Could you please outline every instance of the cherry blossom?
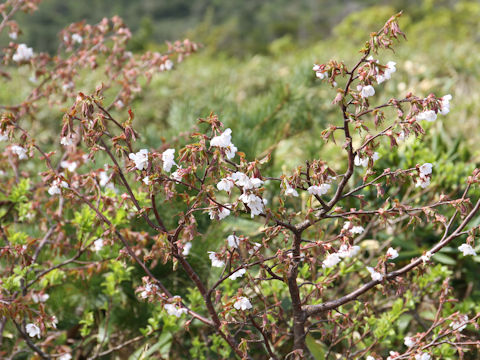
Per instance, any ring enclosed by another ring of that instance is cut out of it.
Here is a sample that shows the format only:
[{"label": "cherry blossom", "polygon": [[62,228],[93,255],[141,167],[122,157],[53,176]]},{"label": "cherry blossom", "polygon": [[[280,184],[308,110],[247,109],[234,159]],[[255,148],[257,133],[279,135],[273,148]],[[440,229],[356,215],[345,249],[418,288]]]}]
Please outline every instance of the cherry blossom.
[{"label": "cherry blossom", "polygon": [[49,298],[49,294],[32,293],[32,300],[36,303],[42,303],[46,302]]},{"label": "cherry blossom", "polygon": [[168,149],[162,153],[163,170],[167,172],[170,172],[173,165],[176,165],[174,158],[175,149]]},{"label": "cherry blossom", "polygon": [[453,321],[450,325],[451,328],[455,331],[459,331],[459,332],[463,331],[466,327],[469,319],[467,315],[460,315],[458,321]]},{"label": "cherry blossom", "polygon": [[29,61],[33,56],[33,49],[26,46],[28,45],[24,44],[19,44],[17,48],[15,53],[12,58],[14,62],[22,62]]},{"label": "cherry blossom", "polygon": [[415,356],[415,360],[431,360],[431,355],[427,353],[423,352],[425,353],[416,354]]},{"label": "cherry blossom", "polygon": [[332,254],[328,254],[322,263],[322,268],[330,268],[335,266],[341,261],[341,257],[336,253],[330,253]]},{"label": "cherry blossom", "polygon": [[437,116],[437,115],[434,110],[428,110],[423,112],[422,112],[417,115],[417,120],[425,120],[429,122],[432,122],[436,120]]},{"label": "cherry blossom", "polygon": [[28,323],[25,328],[27,332],[30,337],[35,337],[36,335],[39,339],[41,333],[40,328],[36,325],[32,323]]},{"label": "cherry blossom", "polygon": [[76,43],[81,44],[83,41],[83,37],[80,35],[75,33],[73,34],[72,34],[71,38],[74,43]]},{"label": "cherry blossom", "polygon": [[350,231],[350,233],[355,234],[359,234],[363,233],[365,229],[361,226],[355,226],[351,227],[351,223],[350,221],[346,221],[343,227],[344,230]]},{"label": "cherry blossom", "polygon": [[57,359],[60,360],[71,360],[72,358],[71,354],[67,353],[63,354]]},{"label": "cherry blossom", "polygon": [[404,343],[408,348],[413,347],[416,343],[412,337],[405,337],[404,339]]},{"label": "cherry blossom", "polygon": [[151,181],[150,183],[150,178],[147,176],[145,176],[142,180],[143,183],[148,186],[149,184],[150,186]]},{"label": "cherry blossom", "polygon": [[78,165],[76,162],[64,161],[63,160],[60,164],[61,167],[66,169],[70,172],[74,172],[76,169]]},{"label": "cherry blossom", "polygon": [[387,253],[386,254],[389,259],[392,260],[398,257],[399,256],[398,251],[390,247],[387,251]]},{"label": "cherry blossom", "polygon": [[360,251],[360,247],[358,246],[351,246],[344,244],[340,246],[340,248],[337,254],[338,254],[339,257],[344,258],[348,258],[355,257]]},{"label": "cherry blossom", "polygon": [[247,205],[250,210],[252,219],[255,215],[259,215],[263,213],[264,209],[264,203],[263,199],[259,197],[254,194],[248,194],[244,193],[238,198],[246,205]]},{"label": "cherry blossom", "polygon": [[386,65],[386,67],[383,74],[380,74],[376,76],[376,79],[379,84],[391,78],[391,76],[395,71],[396,73],[396,63],[392,61],[389,61]]},{"label": "cherry blossom", "polygon": [[26,150],[22,146],[16,145],[12,145],[10,148],[12,152],[16,154],[20,160],[26,159],[28,158]]},{"label": "cherry blossom", "polygon": [[148,162],[148,150],[146,149],[141,149],[139,152],[135,153],[131,153],[130,152],[129,157],[133,162],[134,160],[135,165],[138,170],[142,170],[146,169]]},{"label": "cherry blossom", "polygon": [[65,137],[61,137],[60,144],[64,146],[70,146],[74,144],[73,139],[71,136],[63,136]]},{"label": "cherry blossom", "polygon": [[101,251],[104,245],[104,242],[102,238],[98,238],[93,242],[92,247],[95,252],[97,252]]},{"label": "cherry blossom", "polygon": [[246,269],[242,269],[244,268],[238,270],[231,275],[229,277],[230,280],[236,280],[237,278],[241,278],[246,273]]},{"label": "cherry blossom", "polygon": [[362,98],[366,98],[375,95],[375,90],[373,86],[372,85],[368,85],[364,86],[359,85],[357,88],[358,91],[360,91],[360,94]]},{"label": "cherry blossom", "polygon": [[423,255],[421,256],[421,260],[422,260],[424,264],[429,261],[433,254],[429,251],[428,251]]},{"label": "cherry blossom", "polygon": [[184,256],[188,256],[190,251],[192,247],[192,243],[191,242],[187,242],[184,246],[183,248],[182,255]]},{"label": "cherry blossom", "polygon": [[286,183],[286,187],[284,192],[285,196],[290,196],[297,197],[299,196],[298,192],[294,188],[289,185],[291,184]]},{"label": "cherry blossom", "polygon": [[210,261],[211,259],[212,267],[218,267],[222,268],[225,266],[225,262],[217,258],[217,254],[214,252],[210,251],[208,252],[209,256]]},{"label": "cherry blossom", "polygon": [[182,314],[184,314],[188,313],[188,310],[184,307],[179,306],[174,304],[166,304],[165,303],[164,308],[167,312],[169,315],[176,316],[177,318],[181,317]]},{"label": "cherry blossom", "polygon": [[326,183],[319,185],[313,185],[309,187],[308,187],[307,191],[312,195],[315,195],[320,196],[326,194],[331,187],[331,185]]},{"label": "cherry blossom", "polygon": [[248,298],[244,297],[239,297],[235,303],[234,304],[234,308],[238,310],[247,310],[252,308],[252,305]]},{"label": "cherry blossom", "polygon": [[477,255],[474,249],[471,245],[465,243],[459,246],[458,249],[463,252],[463,256],[469,256],[467,255],[477,256]]},{"label": "cherry blossom", "polygon": [[57,195],[61,194],[61,188],[69,188],[69,187],[68,183],[64,181],[59,179],[55,179],[52,183],[48,190],[49,195],[54,196],[52,195]]},{"label": "cherry blossom", "polygon": [[227,238],[228,246],[232,248],[238,248],[238,247],[240,243],[240,238],[235,235],[229,235]]},{"label": "cherry blossom", "polygon": [[428,175],[432,174],[432,170],[433,166],[431,163],[425,163],[419,167],[420,175],[420,176],[424,177]]},{"label": "cherry blossom", "polygon": [[445,115],[449,113],[450,111],[450,100],[452,99],[452,95],[448,94],[446,95],[444,95],[441,99],[441,107],[439,111],[440,114]]},{"label": "cherry blossom", "polygon": [[232,130],[228,127],[223,133],[219,135],[212,138],[209,145],[222,148],[226,148],[230,146],[231,142],[231,136]]},{"label": "cherry blossom", "polygon": [[383,275],[375,270],[374,268],[370,267],[367,266],[366,268],[369,272],[371,276],[372,280],[377,281],[381,281],[383,279]]},{"label": "cherry blossom", "polygon": [[216,210],[210,209],[208,212],[210,216],[211,221],[212,220],[216,219],[217,216],[219,220],[223,220],[225,218],[230,215],[230,210],[224,207],[223,207],[217,212]]},{"label": "cherry blossom", "polygon": [[6,141],[8,140],[8,136],[5,134],[0,130],[0,141]]},{"label": "cherry blossom", "polygon": [[224,178],[219,181],[216,186],[219,191],[225,190],[227,193],[230,193],[231,189],[233,188],[234,184],[233,180],[229,177],[228,178]]}]

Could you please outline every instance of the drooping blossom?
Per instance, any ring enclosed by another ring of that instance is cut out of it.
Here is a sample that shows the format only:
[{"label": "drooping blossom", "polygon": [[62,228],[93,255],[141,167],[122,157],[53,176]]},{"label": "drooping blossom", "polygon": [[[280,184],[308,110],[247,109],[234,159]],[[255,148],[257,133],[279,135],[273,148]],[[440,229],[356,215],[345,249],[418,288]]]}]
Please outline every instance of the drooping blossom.
[{"label": "drooping blossom", "polygon": [[64,181],[59,179],[55,179],[52,183],[48,190],[49,195],[54,196],[52,195],[57,195],[61,194],[61,188],[69,188],[69,187],[68,183]]},{"label": "drooping blossom", "polygon": [[186,308],[179,305],[173,304],[166,304],[165,303],[164,308],[170,316],[171,315],[175,316],[178,318],[182,316],[182,314],[186,314],[188,311]]},{"label": "drooping blossom", "polygon": [[264,203],[263,199],[259,197],[254,194],[249,194],[243,193],[239,198],[240,202],[241,201],[246,205],[247,205],[250,210],[252,218],[257,215],[263,214],[264,210]]},{"label": "drooping blossom", "polygon": [[60,144],[64,146],[70,146],[74,144],[73,139],[71,136],[63,136],[65,137],[61,137]]},{"label": "drooping blossom", "polygon": [[396,72],[396,63],[392,61],[389,61],[386,65],[386,67],[383,74],[380,74],[376,76],[376,79],[379,84],[385,81],[386,80],[390,79],[392,74]]},{"label": "drooping blossom", "polygon": [[344,223],[343,229],[348,231],[353,234],[359,234],[363,233],[365,229],[361,226],[355,226],[351,227],[351,223],[352,222],[348,221]]},{"label": "drooping blossom", "polygon": [[359,85],[357,88],[358,91],[360,91],[360,94],[362,98],[366,98],[375,95],[375,90],[373,86],[372,85],[368,85],[364,86]]},{"label": "drooping blossom", "polygon": [[468,316],[466,315],[460,315],[458,320],[451,323],[450,326],[452,329],[452,330],[461,332],[462,331],[465,329],[469,320]]},{"label": "drooping blossom", "polygon": [[360,247],[355,245],[356,246],[351,246],[344,244],[343,243],[337,253],[339,257],[344,258],[348,258],[355,257],[360,251]]},{"label": "drooping blossom", "polygon": [[20,160],[27,159],[28,157],[26,150],[26,149],[21,146],[17,145],[12,145],[10,148],[11,151],[17,155]]},{"label": "drooping blossom", "polygon": [[404,339],[404,343],[408,348],[413,347],[416,343],[413,339],[412,337],[405,337]]},{"label": "drooping blossom", "polygon": [[235,235],[229,235],[227,238],[228,246],[232,248],[238,248],[238,247],[240,244],[240,238]]},{"label": "drooping blossom", "polygon": [[264,182],[260,179],[254,177],[250,178],[245,174],[238,171],[234,173],[229,177],[233,180],[237,186],[239,186],[243,188],[243,190],[248,190],[261,187],[262,186]]},{"label": "drooping blossom", "polygon": [[340,256],[336,253],[330,253],[332,254],[328,254],[322,263],[322,268],[330,268],[336,266],[341,260]]},{"label": "drooping blossom", "polygon": [[151,181],[150,183],[150,178],[147,176],[145,176],[142,180],[143,183],[148,186],[149,184],[150,186]]},{"label": "drooping blossom", "polygon": [[419,167],[420,175],[420,176],[424,177],[428,175],[432,174],[432,170],[433,166],[431,163],[425,163]]},{"label": "drooping blossom", "polygon": [[286,183],[286,187],[284,191],[285,196],[289,196],[298,197],[299,195],[296,189],[290,186],[290,185],[287,181]]},{"label": "drooping blossom", "polygon": [[219,191],[225,191],[229,194],[234,185],[234,181],[229,177],[226,178],[224,178],[219,181],[216,186]]},{"label": "drooping blossom", "polygon": [[452,95],[448,94],[446,95],[444,95],[441,99],[441,106],[439,110],[439,113],[443,115],[445,115],[449,113],[450,111],[450,100],[452,99]]},{"label": "drooping blossom", "polygon": [[392,260],[398,257],[399,256],[398,251],[390,247],[387,251],[387,253],[386,254],[389,259]]},{"label": "drooping blossom", "polygon": [[104,240],[101,238],[99,238],[95,240],[92,245],[92,249],[96,252],[97,252],[101,251],[104,245]]},{"label": "drooping blossom", "polygon": [[76,169],[78,165],[76,162],[64,161],[63,160],[60,164],[61,167],[66,169],[70,172],[74,172]]},{"label": "drooping blossom", "polygon": [[184,256],[188,256],[192,246],[192,243],[191,242],[187,242],[184,246],[183,248],[182,255]]},{"label": "drooping blossom", "polygon": [[437,115],[434,110],[426,110],[426,111],[419,113],[416,118],[418,119],[416,120],[425,120],[429,122],[432,122],[436,120],[437,116]]},{"label": "drooping blossom", "polygon": [[217,219],[216,218],[217,216],[220,221],[230,215],[230,211],[228,208],[222,207],[217,211],[214,209],[210,209],[208,212],[211,220]]},{"label": "drooping blossom", "polygon": [[231,136],[232,130],[228,127],[224,132],[219,135],[212,138],[209,145],[222,148],[226,148],[230,146],[231,142]]},{"label": "drooping blossom", "polygon": [[46,302],[49,298],[49,294],[33,293],[32,296],[32,300],[36,303],[42,303]]}]

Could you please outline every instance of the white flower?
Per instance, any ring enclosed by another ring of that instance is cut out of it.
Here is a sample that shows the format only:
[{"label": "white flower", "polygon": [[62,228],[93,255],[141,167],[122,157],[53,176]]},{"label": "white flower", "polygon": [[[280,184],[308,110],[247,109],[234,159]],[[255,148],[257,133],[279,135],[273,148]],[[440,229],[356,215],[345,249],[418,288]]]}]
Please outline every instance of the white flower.
[{"label": "white flower", "polygon": [[472,255],[472,256],[476,256],[477,255],[475,251],[471,245],[465,243],[458,247],[459,250],[463,252],[463,256]]},{"label": "white flower", "polygon": [[67,171],[74,172],[77,167],[78,166],[76,162],[64,161],[63,160],[60,164],[62,168],[65,168],[69,170]]},{"label": "white flower", "polygon": [[212,267],[218,267],[222,268],[225,266],[225,262],[221,260],[218,259],[216,253],[211,251],[208,252],[209,256],[210,261],[211,259]]},{"label": "white flower", "polygon": [[66,137],[62,137],[60,141],[60,144],[66,146],[70,146],[74,144],[73,139],[71,136],[64,136]]},{"label": "white flower", "polygon": [[299,196],[298,192],[294,188],[289,185],[291,184],[286,183],[286,188],[284,192],[285,194],[285,196],[292,196],[297,197]]},{"label": "white flower", "polygon": [[378,75],[377,74],[376,79],[379,84],[391,78],[391,76],[395,71],[396,73],[396,63],[392,61],[389,61],[386,65],[383,75]]},{"label": "white flower", "polygon": [[386,254],[389,259],[392,260],[398,257],[398,251],[390,247],[387,251],[387,253]]},{"label": "white flower", "polygon": [[27,47],[26,44],[19,44],[16,50],[16,53],[12,56],[13,61],[17,62],[21,62],[30,60],[33,56],[33,52],[32,48]]},{"label": "white flower", "polygon": [[16,40],[18,36],[18,33],[16,32],[12,32],[7,35],[11,38],[9,39]]},{"label": "white flower", "polygon": [[165,303],[164,308],[170,316],[171,315],[176,316],[177,318],[181,317],[181,315],[186,313],[189,311],[184,307],[180,307],[174,304],[166,304]]},{"label": "white flower", "polygon": [[99,238],[95,240],[92,245],[93,250],[97,252],[101,251],[104,245],[104,242],[102,238]]},{"label": "white flower", "polygon": [[24,148],[18,145],[12,145],[10,149],[11,149],[11,151],[17,155],[20,160],[28,158],[26,151]]},{"label": "white flower", "polygon": [[360,247],[358,246],[349,246],[345,244],[342,244],[340,248],[337,254],[338,254],[339,257],[344,258],[348,258],[355,257],[360,251]]},{"label": "white flower", "polygon": [[73,34],[72,34],[71,38],[74,43],[76,43],[81,44],[83,41],[83,37],[80,35],[75,33]]},{"label": "white flower", "polygon": [[368,157],[363,158],[361,157],[357,154],[354,159],[354,162],[355,166],[360,166],[364,167],[368,166]]},{"label": "white flower", "polygon": [[251,212],[251,217],[253,218],[254,216],[262,214],[264,210],[264,204],[263,199],[253,194],[248,194],[244,193],[238,198],[246,205],[247,205]]},{"label": "white flower", "polygon": [[432,170],[433,166],[431,163],[425,163],[419,167],[420,175],[421,177],[425,177],[428,175],[432,174]]},{"label": "white flower", "polygon": [[359,88],[360,92],[362,98],[366,98],[375,95],[375,91],[374,87],[370,85],[367,85]]},{"label": "white flower", "polygon": [[230,143],[230,145],[226,148],[226,152],[225,153],[227,157],[229,160],[234,158],[237,151],[238,150],[236,146],[232,143]]},{"label": "white flower", "polygon": [[235,303],[234,304],[234,308],[238,310],[247,310],[252,308],[252,305],[248,299],[249,298],[243,297],[239,297]]},{"label": "white flower", "polygon": [[374,357],[369,355],[370,356],[367,356],[366,360],[376,360]]},{"label": "white flower", "polygon": [[99,175],[100,179],[99,184],[101,187],[105,187],[109,182],[109,176],[106,171],[102,171]]},{"label": "white flower", "polygon": [[326,183],[319,185],[314,185],[310,186],[307,190],[311,195],[315,195],[320,196],[326,194],[331,187],[331,185]]},{"label": "white flower", "polygon": [[150,180],[148,176],[145,176],[142,180],[143,183],[148,186],[149,184],[150,186]]},{"label": "white flower", "polygon": [[240,238],[234,235],[229,235],[227,238],[228,246],[232,248],[238,248],[238,247],[240,243]]},{"label": "white flower", "polygon": [[140,170],[146,169],[148,162],[148,150],[146,149],[141,149],[139,152],[135,153],[131,153],[129,154],[129,158],[134,162],[137,169]]},{"label": "white flower", "polygon": [[238,278],[243,277],[243,276],[246,272],[246,270],[242,268],[243,269],[240,269],[235,272],[231,275],[229,277],[230,280],[236,280]]},{"label": "white flower", "polygon": [[374,268],[370,267],[366,267],[370,274],[372,278],[372,280],[377,281],[381,281],[383,279],[383,275],[380,273],[374,270]]},{"label": "white flower", "polygon": [[69,188],[68,183],[59,179],[57,179],[53,181],[51,186],[49,187],[48,192],[51,196],[59,194],[61,194],[61,188]]},{"label": "white flower", "polygon": [[449,113],[450,109],[450,100],[452,99],[452,95],[448,94],[442,97],[441,103],[441,107],[439,111],[440,114],[445,115]]},{"label": "white flower", "polygon": [[213,220],[218,216],[218,219],[221,220],[225,218],[230,215],[230,210],[224,207],[222,207],[218,212],[218,213],[214,210],[212,209],[208,211],[210,216],[210,219]]},{"label": "white flower", "polygon": [[374,152],[372,156],[372,160],[375,161],[377,161],[380,157],[378,152]]},{"label": "white flower", "polygon": [[71,354],[67,353],[66,353],[62,355],[57,359],[60,360],[71,360],[72,358]]},{"label": "white flower", "polygon": [[403,130],[398,134],[397,139],[397,140],[402,141],[403,141],[406,139],[405,132]]},{"label": "white flower", "polygon": [[351,222],[350,221],[346,221],[343,227],[344,230],[350,231],[350,233],[355,234],[359,234],[363,233],[365,229],[361,226],[353,226],[350,230],[351,224]]},{"label": "white flower", "polygon": [[40,329],[37,325],[30,323],[28,324],[27,324],[25,328],[27,332],[30,337],[35,337],[36,335],[39,339],[41,333]]},{"label": "white flower", "polygon": [[452,330],[461,332],[462,331],[466,328],[467,324],[467,323],[469,319],[467,315],[460,315],[458,321],[453,321],[450,325],[450,326],[452,329]]},{"label": "white flower", "polygon": [[431,360],[431,356],[427,353],[422,353],[420,354],[416,354],[415,356],[415,360]]},{"label": "white flower", "polygon": [[70,81],[71,82],[65,83],[62,85],[62,89],[65,93],[68,90],[73,88],[74,87],[74,83]]},{"label": "white flower", "polygon": [[261,179],[252,177],[253,178],[250,178],[245,174],[241,172],[234,172],[230,177],[235,183],[237,185],[241,187],[245,190],[253,189],[254,188],[258,188],[262,186],[264,182]]},{"label": "white flower", "polygon": [[256,242],[255,241],[253,248],[248,251],[249,254],[252,255],[259,249],[262,245]]},{"label": "white flower", "polygon": [[312,69],[314,72],[315,70],[315,72],[320,70],[320,65],[316,64],[315,63]]},{"label": "white flower", "polygon": [[33,293],[32,296],[32,300],[36,303],[42,303],[46,302],[49,298],[49,295],[47,294],[39,294]]},{"label": "white flower", "polygon": [[164,171],[169,172],[170,172],[173,165],[176,165],[174,158],[175,149],[168,149],[162,153],[163,169]]},{"label": "white flower", "polygon": [[192,246],[192,243],[191,242],[187,242],[184,246],[182,253],[183,256],[188,256]]},{"label": "white flower", "polygon": [[421,260],[422,260],[424,264],[429,261],[433,254],[429,251],[428,251],[423,255],[421,256]]},{"label": "white flower", "polygon": [[234,184],[233,180],[231,178],[227,177],[220,180],[221,181],[217,183],[217,189],[220,191],[224,190],[225,191],[228,193],[230,193],[231,189],[233,188]]},{"label": "white flower", "polygon": [[232,130],[228,127],[223,133],[219,135],[212,138],[209,145],[217,147],[226,148],[230,146],[231,142],[231,136]]},{"label": "white flower", "polygon": [[140,297],[144,299],[146,298],[152,293],[159,290],[159,287],[155,284],[154,284],[147,282],[144,287],[144,290],[141,292]]},{"label": "white flower", "polygon": [[341,260],[340,256],[336,253],[331,253],[330,255],[329,253],[322,263],[322,268],[329,268],[333,267],[338,264]]},{"label": "white flower", "polygon": [[182,181],[184,174],[184,172],[182,168],[180,166],[176,171],[171,174],[171,176],[174,180],[178,182]]},{"label": "white flower", "polygon": [[118,108],[123,108],[125,105],[123,101],[119,99],[119,100],[116,101],[115,104]]},{"label": "white flower", "polygon": [[167,59],[164,64],[165,69],[168,71],[169,71],[173,68],[174,64],[170,59]]},{"label": "white flower", "polygon": [[395,359],[400,355],[399,353],[394,351],[390,351],[389,353],[390,357],[389,355],[386,360],[391,360]]},{"label": "white flower", "polygon": [[418,187],[424,188],[424,189],[430,185],[431,181],[429,177],[425,178],[424,177],[421,177],[417,178],[417,181],[415,186]]},{"label": "white flower", "polygon": [[422,112],[417,115],[417,119],[420,120],[425,120],[429,122],[432,122],[436,120],[437,116],[434,110],[428,110],[423,112]]},{"label": "white flower", "polygon": [[412,337],[405,337],[404,339],[404,343],[408,348],[413,347],[416,343],[413,339]]},{"label": "white flower", "polygon": [[0,132],[0,141],[6,141],[8,140],[8,136],[1,131]]}]

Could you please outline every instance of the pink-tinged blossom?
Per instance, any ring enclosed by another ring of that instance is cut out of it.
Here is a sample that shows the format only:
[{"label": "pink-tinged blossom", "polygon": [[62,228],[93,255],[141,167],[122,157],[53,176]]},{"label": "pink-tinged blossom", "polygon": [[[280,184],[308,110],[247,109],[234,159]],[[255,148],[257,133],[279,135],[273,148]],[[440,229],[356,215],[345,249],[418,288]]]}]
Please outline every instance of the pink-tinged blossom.
[{"label": "pink-tinged blossom", "polygon": [[419,177],[418,179],[417,177],[417,183],[416,181],[415,187],[420,187],[424,189],[429,186],[431,182],[430,178],[426,177],[428,178]]},{"label": "pink-tinged blossom", "polygon": [[239,297],[235,303],[234,304],[234,308],[238,310],[242,310],[244,311],[250,309],[252,309],[252,305],[248,298],[244,297]]},{"label": "pink-tinged blossom", "polygon": [[22,146],[16,145],[12,145],[10,148],[12,152],[16,154],[20,160],[28,158],[26,150]]},{"label": "pink-tinged blossom", "polygon": [[223,207],[217,211],[213,209],[210,209],[208,212],[211,220],[217,219],[216,218],[217,216],[219,220],[223,220],[225,218],[230,215],[230,210],[224,207]]},{"label": "pink-tinged blossom", "polygon": [[432,174],[432,170],[433,166],[431,163],[425,163],[419,167],[420,175],[421,177],[425,177],[428,175]]},{"label": "pink-tinged blossom", "polygon": [[254,177],[250,178],[245,174],[241,172],[234,172],[230,177],[235,183],[236,185],[241,187],[245,190],[249,190],[254,188],[258,188],[262,186],[264,182],[260,179]]},{"label": "pink-tinged blossom", "polygon": [[322,263],[322,268],[330,268],[336,266],[341,260],[340,256],[336,253],[330,253],[332,254],[328,254]]},{"label": "pink-tinged blossom", "polygon": [[81,44],[83,41],[83,37],[80,35],[75,33],[73,34],[72,34],[71,38],[74,43],[76,43]]},{"label": "pink-tinged blossom", "polygon": [[463,256],[469,256],[467,255],[477,256],[477,255],[474,249],[471,245],[465,243],[459,246],[458,249],[463,252]]},{"label": "pink-tinged blossom", "polygon": [[326,70],[321,70],[321,69],[320,65],[316,64],[315,63],[312,69],[316,73],[316,77],[320,79],[323,79],[328,76],[328,74]]},{"label": "pink-tinged blossom", "polygon": [[174,160],[175,149],[168,149],[162,153],[163,170],[167,172],[170,172],[173,165],[177,165],[176,164]]},{"label": "pink-tinged blossom", "polygon": [[448,94],[446,95],[444,95],[441,99],[441,104],[439,112],[441,115],[445,115],[449,113],[450,111],[450,100],[452,99],[452,95]]},{"label": "pink-tinged blossom", "polygon": [[369,272],[371,276],[372,280],[376,281],[380,281],[383,280],[383,275],[375,270],[374,268],[370,267],[366,267],[366,268]]},{"label": "pink-tinged blossom", "polygon": [[398,251],[390,247],[387,251],[387,253],[386,254],[389,259],[392,260],[398,257],[399,256]]},{"label": "pink-tinged blossom", "polygon": [[180,166],[176,171],[171,174],[171,178],[178,182],[181,182],[185,173],[185,169],[182,169]]},{"label": "pink-tinged blossom", "polygon": [[26,46],[26,44],[19,44],[17,48],[15,53],[12,58],[14,62],[20,62],[29,61],[33,56],[33,49]]},{"label": "pink-tinged blossom", "polygon": [[230,146],[231,142],[231,136],[232,130],[228,127],[223,133],[219,135],[212,138],[210,142],[210,145],[215,147],[226,148]]},{"label": "pink-tinged blossom", "polygon": [[215,252],[209,251],[208,254],[209,254],[209,258],[211,261],[211,266],[214,267],[218,267],[222,268],[225,266],[225,262],[222,260],[218,259],[217,255]]},{"label": "pink-tinged blossom", "polygon": [[314,195],[321,196],[327,193],[331,186],[330,184],[324,183],[325,184],[317,185],[313,185],[311,186],[306,190],[310,193],[308,194]]},{"label": "pink-tinged blossom", "polygon": [[135,153],[131,153],[130,152],[129,157],[133,162],[134,160],[135,165],[138,170],[142,170],[146,169],[148,162],[148,150],[146,149],[141,149],[139,152]]},{"label": "pink-tinged blossom", "polygon": [[400,354],[398,352],[394,351],[390,351],[389,353],[389,357],[388,355],[387,360],[393,360],[400,356]]},{"label": "pink-tinged blossom", "polygon": [[37,325],[30,323],[28,324],[27,324],[25,328],[27,333],[30,337],[35,337],[36,335],[39,339],[41,333],[40,329]]},{"label": "pink-tinged blossom", "polygon": [[451,330],[462,332],[466,327],[469,320],[468,316],[466,315],[460,315],[458,320],[451,323],[450,326],[453,329]]},{"label": "pink-tinged blossom", "polygon": [[144,299],[145,299],[154,293],[158,291],[159,291],[159,287],[156,285],[149,282],[147,282],[144,287],[144,290],[140,293],[140,297]]},{"label": "pink-tinged blossom", "polygon": [[419,113],[416,118],[418,119],[416,120],[425,120],[429,122],[432,122],[436,120],[437,116],[437,115],[434,110],[426,110],[426,111]]},{"label": "pink-tinged blossom", "polygon": [[164,65],[165,70],[169,71],[173,69],[174,65],[174,63],[169,59],[167,59],[164,64],[161,65]]},{"label": "pink-tinged blossom", "polygon": [[397,140],[402,142],[405,141],[406,137],[405,132],[403,130],[398,134],[397,139]]},{"label": "pink-tinged blossom", "polygon": [[246,272],[247,271],[243,268],[238,270],[231,275],[229,277],[230,280],[236,280],[237,278],[241,278]]},{"label": "pink-tinged blossom", "polygon": [[230,193],[232,188],[233,188],[234,184],[233,180],[231,178],[227,177],[228,178],[224,178],[219,181],[216,186],[219,191],[225,191],[228,193]]}]

